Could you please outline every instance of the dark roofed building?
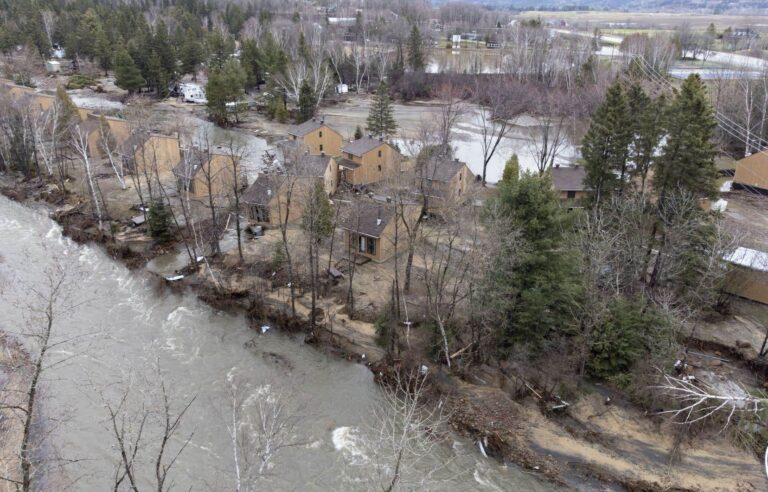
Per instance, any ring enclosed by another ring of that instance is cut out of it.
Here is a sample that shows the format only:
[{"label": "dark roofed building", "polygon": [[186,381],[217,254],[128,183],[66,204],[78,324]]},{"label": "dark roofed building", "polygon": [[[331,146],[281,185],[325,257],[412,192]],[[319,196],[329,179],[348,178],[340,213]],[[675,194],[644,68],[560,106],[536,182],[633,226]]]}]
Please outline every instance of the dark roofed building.
[{"label": "dark roofed building", "polygon": [[443,209],[451,204],[456,204],[465,201],[469,187],[473,185],[474,175],[465,162],[455,159],[430,160],[418,171],[421,179],[422,192],[426,195],[425,199],[427,208],[431,213],[440,213]]},{"label": "dark roofed building", "polygon": [[324,126],[324,121],[321,119],[313,118],[298,125],[294,125],[290,127],[287,132],[289,135],[297,137],[303,137],[308,134]]},{"label": "dark roofed building", "polygon": [[384,139],[376,138],[369,136],[367,137],[363,137],[346,144],[342,149],[342,152],[350,154],[354,156],[362,157],[367,153],[385,144]]},{"label": "dark roofed building", "polygon": [[309,153],[315,155],[324,155],[335,156],[340,155],[344,139],[340,133],[326,124],[323,118],[313,118],[301,124],[290,127],[288,133],[292,141],[299,143],[304,146]]},{"label": "dark roofed building", "polygon": [[[352,255],[371,259],[378,262],[385,261],[393,256],[395,252],[395,221],[401,221],[400,227],[404,228],[403,220],[412,226],[418,218],[422,208],[417,204],[403,206],[403,214],[395,214],[395,206],[384,201],[378,201],[367,198],[356,198],[342,209],[339,228],[346,232],[346,241]],[[402,249],[407,247],[407,235],[401,232],[398,236],[398,248]]]},{"label": "dark roofed building", "polygon": [[422,178],[435,181],[446,182],[450,181],[454,176],[466,166],[467,164],[457,159],[451,160],[447,159],[443,160],[434,160],[430,159],[423,167],[420,174]]},{"label": "dark roofed building", "polygon": [[378,182],[400,171],[400,167],[402,159],[397,150],[382,139],[373,138],[369,136],[347,143],[342,149],[340,164],[340,179],[352,185],[365,185]]},{"label": "dark roofed building", "polygon": [[586,171],[584,167],[580,165],[566,166],[555,165],[550,171],[554,189],[558,191],[562,202],[567,202],[572,205],[584,200],[588,195],[591,190],[585,183],[586,175]]}]

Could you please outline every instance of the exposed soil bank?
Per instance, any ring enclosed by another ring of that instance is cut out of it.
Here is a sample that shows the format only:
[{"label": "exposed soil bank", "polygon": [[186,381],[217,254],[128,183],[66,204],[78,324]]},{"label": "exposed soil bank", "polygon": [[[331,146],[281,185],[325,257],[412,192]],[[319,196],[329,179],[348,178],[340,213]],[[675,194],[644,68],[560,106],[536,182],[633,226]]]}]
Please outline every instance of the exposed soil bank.
[{"label": "exposed soil bank", "polygon": [[[546,479],[583,490],[705,490],[764,491],[768,488],[759,460],[747,452],[737,449],[723,438],[714,435],[698,436],[683,444],[679,460],[671,460],[675,434],[673,424],[660,420],[656,421],[627,405],[618,404],[606,405],[603,396],[597,393],[587,395],[573,405],[566,416],[545,416],[532,399],[513,400],[514,390],[498,368],[482,367],[482,384],[471,384],[437,366],[430,366],[432,399],[447,404],[451,423],[456,431],[474,438],[489,456],[517,464]],[[191,289],[204,301],[218,309],[244,311],[257,329],[266,322],[285,330],[302,334],[307,342],[344,358],[369,364],[381,382],[386,382],[387,376],[401,361],[388,361],[376,345],[374,325],[344,315],[331,327],[321,327],[311,334],[308,329],[309,310],[303,297],[296,302],[297,317],[290,316],[284,293],[272,288],[271,282],[247,270],[220,262],[190,273],[181,281],[171,283],[158,276],[158,283],[174,289]],[[99,232],[88,216],[79,212],[83,199],[59,193],[42,182],[7,182],[1,192],[21,202],[39,201],[54,205],[60,211],[53,214],[67,235],[80,242],[99,242],[114,257],[135,269],[165,250],[151,248],[141,254],[117,244],[112,235]]]}]

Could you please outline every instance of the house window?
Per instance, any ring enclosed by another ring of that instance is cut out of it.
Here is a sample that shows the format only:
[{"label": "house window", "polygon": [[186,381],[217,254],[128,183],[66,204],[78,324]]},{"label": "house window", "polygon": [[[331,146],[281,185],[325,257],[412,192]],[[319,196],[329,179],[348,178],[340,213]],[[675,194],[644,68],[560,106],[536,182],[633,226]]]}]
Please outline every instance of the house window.
[{"label": "house window", "polygon": [[574,199],[576,196],[576,192],[574,191],[567,191],[567,198],[570,199]]},{"label": "house window", "polygon": [[359,237],[359,252],[364,253],[371,255],[376,255],[376,244],[375,240],[376,239],[361,235]]},{"label": "house window", "polygon": [[257,222],[268,223],[269,221],[269,211],[267,207],[262,205],[253,205],[251,208],[251,215],[253,219]]},{"label": "house window", "polygon": [[324,148],[323,150],[323,144],[320,144],[319,147],[320,152],[323,152]]},{"label": "house window", "polygon": [[382,166],[380,165],[378,165],[378,171],[381,172],[382,170]]},{"label": "house window", "polygon": [[319,138],[322,138],[323,136],[323,132],[321,131],[323,130],[319,131]]},{"label": "house window", "polygon": [[382,152],[380,149],[378,152],[378,157],[381,158],[382,156]]}]

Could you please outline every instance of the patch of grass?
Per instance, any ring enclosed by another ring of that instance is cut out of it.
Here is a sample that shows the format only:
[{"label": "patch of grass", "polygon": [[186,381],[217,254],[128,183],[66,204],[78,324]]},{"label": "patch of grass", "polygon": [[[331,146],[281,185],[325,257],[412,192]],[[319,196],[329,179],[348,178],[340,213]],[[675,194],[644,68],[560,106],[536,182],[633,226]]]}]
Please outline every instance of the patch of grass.
[{"label": "patch of grass", "polygon": [[69,77],[66,88],[71,90],[74,89],[80,89],[97,85],[95,79],[89,76],[81,74],[76,74]]}]

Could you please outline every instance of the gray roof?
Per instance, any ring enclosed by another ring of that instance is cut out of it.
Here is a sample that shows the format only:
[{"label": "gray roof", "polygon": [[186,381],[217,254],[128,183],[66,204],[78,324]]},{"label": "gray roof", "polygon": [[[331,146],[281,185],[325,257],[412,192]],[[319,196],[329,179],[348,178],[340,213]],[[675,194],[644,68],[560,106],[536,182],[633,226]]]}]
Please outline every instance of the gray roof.
[{"label": "gray roof", "polygon": [[291,173],[297,176],[308,177],[323,177],[330,161],[332,157],[325,155],[315,155],[305,154],[298,158],[298,164],[286,164],[286,168],[290,174]]},{"label": "gray roof", "polygon": [[442,160],[438,161],[430,160],[423,165],[421,177],[430,180],[446,182],[451,180],[466,164],[464,162],[456,160]]},{"label": "gray roof", "polygon": [[341,221],[340,228],[372,237],[379,238],[388,224],[394,216],[394,207],[388,206],[384,203],[379,203],[363,199],[359,199],[354,202],[346,206]]},{"label": "gray roof", "polygon": [[262,174],[241,194],[241,202],[253,205],[267,205],[273,196],[275,196],[280,184],[280,177],[275,175]]},{"label": "gray roof", "polygon": [[208,157],[207,153],[198,149],[192,149],[186,159],[183,156],[180,161],[173,167],[172,171],[174,175],[180,178],[189,179],[193,178],[201,167]]},{"label": "gray roof", "polygon": [[119,150],[120,154],[132,156],[137,149],[143,146],[150,137],[149,132],[141,131],[136,131],[131,134],[127,140],[120,145]]},{"label": "gray roof", "polygon": [[370,151],[385,143],[384,141],[376,138],[368,137],[365,137],[355,140],[345,145],[342,149],[342,151],[357,156],[361,156]]},{"label": "gray roof", "polygon": [[326,125],[325,125],[323,120],[319,118],[313,118],[303,123],[289,127],[288,134],[298,137],[302,137]]},{"label": "gray roof", "polygon": [[574,166],[555,166],[551,168],[551,175],[554,188],[560,191],[587,191],[590,189],[585,185],[586,169],[582,166],[576,165]]}]

